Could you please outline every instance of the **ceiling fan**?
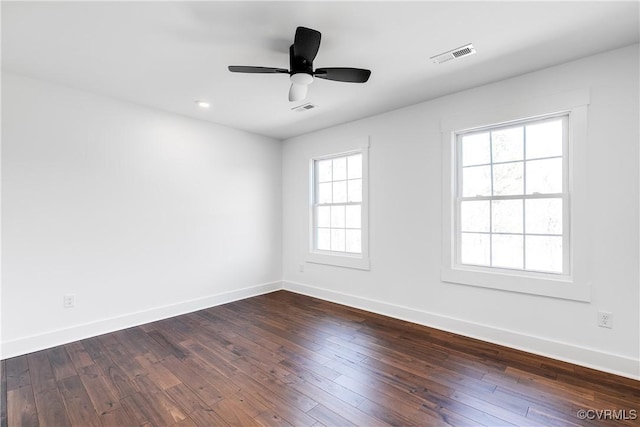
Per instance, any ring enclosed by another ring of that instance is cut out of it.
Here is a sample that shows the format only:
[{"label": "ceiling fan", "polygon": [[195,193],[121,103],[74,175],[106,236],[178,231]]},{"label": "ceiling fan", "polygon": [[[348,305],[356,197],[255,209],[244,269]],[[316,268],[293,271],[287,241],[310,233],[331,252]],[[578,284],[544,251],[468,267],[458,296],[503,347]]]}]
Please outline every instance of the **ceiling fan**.
[{"label": "ceiling fan", "polygon": [[319,50],[321,38],[321,33],[315,30],[303,27],[297,27],[294,42],[289,48],[290,64],[290,70],[280,68],[249,66],[229,66],[229,71],[245,73],[272,73],[289,74],[292,83],[289,93],[289,101],[300,101],[306,99],[308,85],[312,83],[315,77],[323,79],[343,82],[360,83],[367,82],[371,74],[370,70],[355,68],[338,67],[313,69],[313,62]]}]

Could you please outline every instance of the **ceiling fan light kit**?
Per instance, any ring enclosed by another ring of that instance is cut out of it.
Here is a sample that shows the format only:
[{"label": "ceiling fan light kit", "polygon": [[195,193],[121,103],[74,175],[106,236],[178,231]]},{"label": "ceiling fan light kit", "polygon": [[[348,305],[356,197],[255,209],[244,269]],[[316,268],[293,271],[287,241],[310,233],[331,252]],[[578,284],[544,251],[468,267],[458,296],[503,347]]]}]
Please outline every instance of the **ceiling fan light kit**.
[{"label": "ceiling fan light kit", "polygon": [[309,85],[314,82],[314,77],[341,82],[364,83],[368,81],[371,71],[364,69],[345,67],[319,68],[314,71],[313,62],[319,50],[321,38],[321,33],[315,30],[304,27],[297,27],[294,42],[289,48],[290,60],[290,70],[280,68],[247,66],[228,66],[230,72],[289,74],[292,83],[289,93],[289,102],[300,101],[306,98]]}]

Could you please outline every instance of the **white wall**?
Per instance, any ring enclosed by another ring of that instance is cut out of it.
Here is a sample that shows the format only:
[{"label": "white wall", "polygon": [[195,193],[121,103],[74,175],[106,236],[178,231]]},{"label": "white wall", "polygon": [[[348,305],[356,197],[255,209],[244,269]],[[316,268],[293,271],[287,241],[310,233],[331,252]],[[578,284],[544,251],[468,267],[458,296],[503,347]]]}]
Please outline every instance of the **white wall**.
[{"label": "white wall", "polygon": [[[251,295],[279,288],[281,275],[281,141],[154,110],[10,74],[2,74],[2,330],[3,358]],[[76,294],[76,308],[63,309],[63,294]]]},{"label": "white wall", "polygon": [[[638,149],[639,145],[638,49],[636,45],[554,67],[373,117],[290,139],[283,145],[283,275],[286,288],[499,343],[637,378],[640,374],[639,240],[638,231],[639,203]],[[499,106],[524,103],[532,99],[585,88],[590,90],[587,159],[588,180],[589,278],[592,284],[592,300],[588,303],[446,283],[440,280],[441,254],[441,120]],[[322,146],[339,152],[342,142],[370,136],[370,248],[371,272],[305,263],[308,233],[308,169],[310,154]],[[599,328],[596,323],[597,310],[611,311],[614,318],[614,329]]]}]

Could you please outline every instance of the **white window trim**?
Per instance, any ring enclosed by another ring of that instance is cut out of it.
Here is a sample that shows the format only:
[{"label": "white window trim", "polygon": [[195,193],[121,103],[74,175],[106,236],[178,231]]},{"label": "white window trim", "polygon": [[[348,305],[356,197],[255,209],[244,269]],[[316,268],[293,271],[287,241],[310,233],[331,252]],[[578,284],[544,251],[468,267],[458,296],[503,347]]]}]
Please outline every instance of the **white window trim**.
[{"label": "white window trim", "polygon": [[[452,117],[441,122],[442,138],[442,258],[441,279],[445,282],[580,301],[591,301],[591,286],[588,280],[588,228],[585,214],[588,208],[586,191],[587,177],[586,171],[587,159],[587,112],[589,101],[589,89],[584,89],[565,93],[542,99],[536,99],[515,105],[509,105],[489,111],[485,110],[473,115]],[[569,166],[570,230],[568,230],[571,250],[570,271],[566,274],[558,275],[482,267],[456,265],[455,243],[455,177],[456,133],[466,130],[494,124],[499,124],[562,112],[569,112],[569,125],[568,158]]]},{"label": "white window trim", "polygon": [[[308,239],[308,252],[305,262],[363,270],[370,270],[369,251],[369,163],[368,159],[369,143],[369,137],[349,142],[340,145],[339,151],[331,152],[323,152],[312,156],[309,163],[309,211],[308,222],[309,226]],[[361,228],[361,254],[356,254],[316,250],[314,246],[314,198],[315,186],[314,167],[315,161],[330,158],[343,156],[356,153],[362,153],[362,198],[361,207],[362,211]]]}]

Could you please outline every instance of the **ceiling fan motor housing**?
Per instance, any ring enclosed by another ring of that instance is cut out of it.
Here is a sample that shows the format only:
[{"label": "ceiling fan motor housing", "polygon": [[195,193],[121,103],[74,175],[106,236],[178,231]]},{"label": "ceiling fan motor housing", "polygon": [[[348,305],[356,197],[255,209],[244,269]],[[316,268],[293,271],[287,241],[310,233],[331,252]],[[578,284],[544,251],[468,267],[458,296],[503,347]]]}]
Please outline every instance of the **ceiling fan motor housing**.
[{"label": "ceiling fan motor housing", "polygon": [[294,49],[294,45],[290,45],[290,74],[292,75],[300,73],[304,73],[313,76],[313,61],[308,61],[304,58],[295,55]]}]

